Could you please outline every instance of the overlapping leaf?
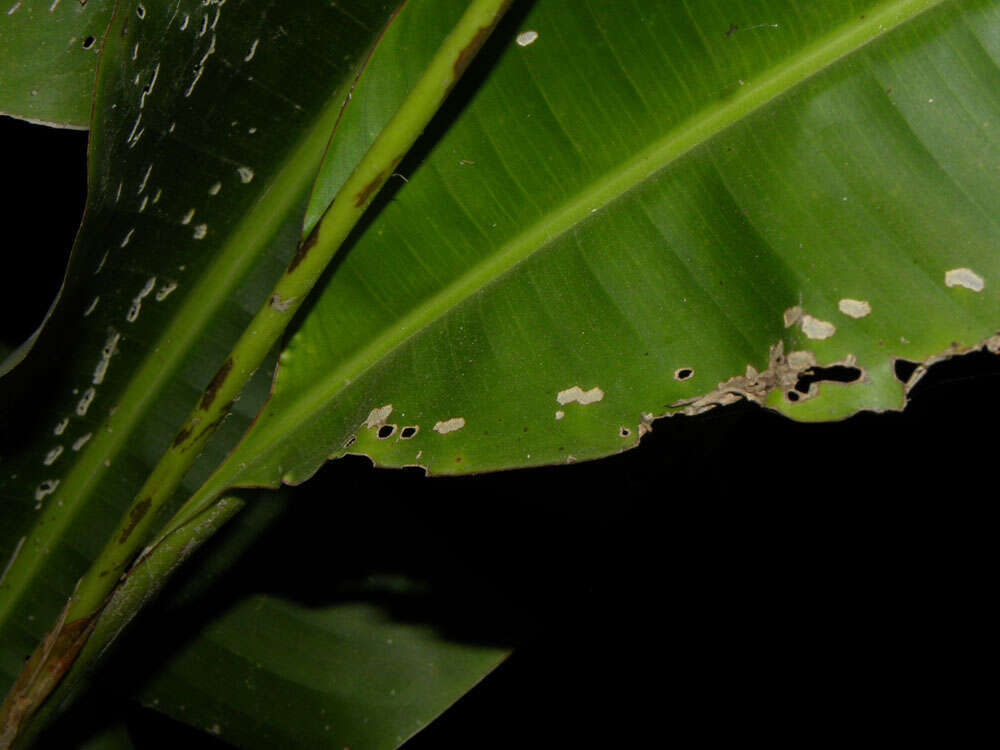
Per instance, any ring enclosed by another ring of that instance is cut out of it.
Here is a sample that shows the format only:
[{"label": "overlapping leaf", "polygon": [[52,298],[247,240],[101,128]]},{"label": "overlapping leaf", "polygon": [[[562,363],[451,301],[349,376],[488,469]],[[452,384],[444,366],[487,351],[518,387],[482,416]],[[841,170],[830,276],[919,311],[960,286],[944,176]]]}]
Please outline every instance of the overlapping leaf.
[{"label": "overlapping leaf", "polygon": [[28,120],[62,127],[85,128],[89,125],[98,55],[115,4],[114,0],[11,0],[0,13],[0,113]]},{"label": "overlapping leaf", "polygon": [[[104,46],[91,141],[88,207],[60,302],[29,358],[3,380],[4,423],[19,428],[6,434],[1,485],[4,517],[0,545],[12,561],[0,586],[0,670],[6,685],[52,619],[202,389],[294,250],[310,185],[350,82],[394,6],[392,2],[331,5],[323,2],[275,3],[165,1],[121,4]],[[225,437],[203,455],[203,466],[211,467],[253,415],[267,385],[265,371],[241,403]],[[198,485],[196,471],[187,490]]]}]

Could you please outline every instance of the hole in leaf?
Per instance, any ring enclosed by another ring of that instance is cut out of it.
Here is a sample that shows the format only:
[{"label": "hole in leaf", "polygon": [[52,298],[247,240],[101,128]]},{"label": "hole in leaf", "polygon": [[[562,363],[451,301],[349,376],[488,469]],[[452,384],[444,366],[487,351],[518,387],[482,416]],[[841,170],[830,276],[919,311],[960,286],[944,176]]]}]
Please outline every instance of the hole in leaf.
[{"label": "hole in leaf", "polygon": [[396,429],[396,425],[392,424],[385,424],[380,427],[377,433],[378,439],[386,439],[394,433]]},{"label": "hole in leaf", "polygon": [[405,426],[401,431],[400,435],[400,439],[406,440],[410,439],[416,435],[419,428],[416,426]]},{"label": "hole in leaf", "polygon": [[694,370],[690,368],[680,368],[673,373],[676,380],[683,381],[689,379],[693,376]]},{"label": "hole in leaf", "polygon": [[789,401],[793,402],[797,402],[800,398],[800,394],[793,390],[786,393],[786,397]]},{"label": "hole in leaf", "polygon": [[627,428],[623,426],[622,426],[619,433],[621,438],[627,438],[631,433],[631,431]]},{"label": "hole in leaf", "polygon": [[85,49],[90,49],[94,44],[96,40],[95,36],[89,35],[83,40],[82,47]]},{"label": "hole in leaf", "polygon": [[902,359],[896,359],[894,363],[894,373],[896,378],[901,382],[905,384],[909,382],[920,364],[913,361]]},{"label": "hole in leaf", "polygon": [[830,367],[815,367],[805,371],[800,375],[795,385],[795,390],[802,394],[808,394],[812,384],[820,382],[827,382],[852,383],[858,381],[862,375],[861,369],[854,367],[837,365]]}]

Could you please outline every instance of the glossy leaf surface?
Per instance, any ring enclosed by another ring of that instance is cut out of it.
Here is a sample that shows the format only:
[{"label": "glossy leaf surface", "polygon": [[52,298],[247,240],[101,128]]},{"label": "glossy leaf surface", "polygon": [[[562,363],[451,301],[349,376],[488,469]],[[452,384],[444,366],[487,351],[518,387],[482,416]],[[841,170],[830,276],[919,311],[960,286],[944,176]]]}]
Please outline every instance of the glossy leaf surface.
[{"label": "glossy leaf surface", "polygon": [[[236,452],[202,490],[208,496],[228,485],[303,481],[328,457],[359,451],[388,466],[420,465],[440,474],[591,459],[635,445],[654,417],[680,409],[695,412],[745,396],[802,420],[836,419],[857,411],[901,408],[906,389],[893,372],[897,357],[919,362],[985,345],[1000,327],[1000,230],[989,202],[1000,186],[999,102],[1000,2],[785,2],[571,4],[542,0],[500,28],[463,85],[465,99],[441,116],[434,141],[399,168],[406,180],[352,246],[284,351],[272,400]],[[362,78],[358,88],[392,83]]]},{"label": "glossy leaf surface", "polygon": [[[0,544],[11,561],[0,586],[0,671],[6,684],[54,617],[185,416],[297,246],[304,203],[348,86],[394,6],[393,2],[331,5],[323,2],[260,5],[238,2],[165,1],[121,4],[104,49],[91,142],[87,215],[72,256],[60,302],[28,358],[2,381],[4,422],[20,428],[5,435],[1,488],[4,516]],[[185,489],[189,493],[245,427],[260,403],[269,373],[262,368],[256,386],[238,403],[221,439],[208,449]],[[338,50],[328,55],[302,54],[315,49]]]},{"label": "glossy leaf surface", "polygon": [[161,670],[141,692],[142,702],[179,720],[207,729],[240,747],[337,747],[394,748],[420,729],[462,695],[504,658],[501,649],[452,643],[436,634],[430,626],[397,622],[376,607],[363,603],[308,607],[267,596],[245,598],[215,620]]},{"label": "glossy leaf surface", "polygon": [[115,4],[115,0],[90,0],[82,4],[79,0],[11,0],[0,12],[0,113],[37,122],[61,127],[84,128],[89,126],[98,56]]},{"label": "glossy leaf surface", "polygon": [[[400,602],[418,602],[429,595],[427,583],[396,575],[361,575],[359,570],[377,570],[379,531],[372,528],[353,529],[350,536],[368,540],[354,543],[339,537],[334,549],[288,549],[266,535],[279,527],[279,540],[310,535],[301,525],[316,525],[300,508],[294,520],[288,518],[295,504],[317,505],[324,501],[292,496],[286,492],[246,492],[247,506],[181,575],[137,632],[136,649],[151,642],[170,644],[158,667],[142,679],[137,698],[145,706],[242,747],[391,748],[422,728],[502,661],[507,652],[496,646],[445,638],[425,617],[415,618]],[[362,569],[347,562],[367,550]],[[338,511],[332,518],[358,520],[351,511]],[[266,570],[267,581],[255,580]]]}]

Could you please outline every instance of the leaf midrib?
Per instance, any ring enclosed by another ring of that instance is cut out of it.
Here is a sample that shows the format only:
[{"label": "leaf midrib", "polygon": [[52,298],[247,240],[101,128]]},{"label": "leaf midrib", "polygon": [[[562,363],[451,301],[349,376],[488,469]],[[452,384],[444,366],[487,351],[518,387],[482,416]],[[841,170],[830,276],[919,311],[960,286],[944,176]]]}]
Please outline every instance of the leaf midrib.
[{"label": "leaf midrib", "polygon": [[382,359],[489,284],[495,281],[592,215],[651,178],[682,157],[871,42],[949,0],[894,0],[879,4],[860,19],[841,26],[811,43],[798,53],[747,82],[729,100],[715,104],[680,125],[556,209],[433,296],[424,301],[358,353],[327,374],[317,387],[307,390],[272,420],[258,421],[257,426],[269,425],[256,436],[252,427],[243,444],[236,449],[197,493],[218,492],[226,486],[239,486],[240,464],[253,466],[247,459],[248,449],[256,460],[312,416]]},{"label": "leaf midrib", "polygon": [[[312,125],[289,150],[289,158],[248,214],[233,227],[218,256],[204,272],[142,361],[118,400],[115,417],[107,416],[93,430],[94,437],[83,450],[58,487],[60,504],[49,503],[46,513],[29,533],[34,548],[48,549],[51,540],[61,538],[100,480],[110,470],[110,460],[116,456],[145,416],[154,400],[191,350],[204,326],[229,296],[225,291],[234,289],[253,262],[268,245],[298,199],[308,187],[340,111],[351,78],[332,94]],[[8,586],[0,591],[0,624],[14,611],[26,585],[32,580],[46,557],[39,553],[31,560],[22,560],[17,578],[5,581]]]}]

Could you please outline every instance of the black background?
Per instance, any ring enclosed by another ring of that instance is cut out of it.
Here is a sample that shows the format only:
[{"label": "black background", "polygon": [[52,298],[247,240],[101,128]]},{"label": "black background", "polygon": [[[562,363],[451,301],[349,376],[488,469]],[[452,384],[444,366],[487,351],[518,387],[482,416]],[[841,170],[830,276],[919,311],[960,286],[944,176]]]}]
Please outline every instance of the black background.
[{"label": "black background", "polygon": [[[265,590],[305,601],[323,601],[330,578],[401,572],[427,583],[426,597],[382,601],[399,617],[431,622],[453,637],[519,647],[511,658],[440,720],[409,743],[406,749],[599,746],[616,747],[678,741],[701,745],[734,740],[796,744],[832,741],[960,739],[984,722],[995,669],[995,523],[991,521],[997,474],[995,431],[999,414],[1000,359],[982,352],[936,366],[916,389],[903,414],[861,414],[841,423],[800,425],[746,404],[691,419],[660,420],[638,449],[600,462],[464,478],[426,479],[419,472],[374,470],[364,458],[331,463],[300,491],[284,516],[226,579],[221,601],[247,590]],[[39,324],[58,287],[85,198],[85,133],[56,131],[0,118],[0,153],[7,168],[3,202],[5,294],[0,295],[3,344],[17,345]],[[135,706],[128,719],[137,747],[222,747],[224,743]],[[142,649],[143,622],[101,680],[100,699],[126,694],[154,662]],[[213,612],[189,613],[183,633]],[[93,722],[102,714],[97,697],[84,714]]]}]

